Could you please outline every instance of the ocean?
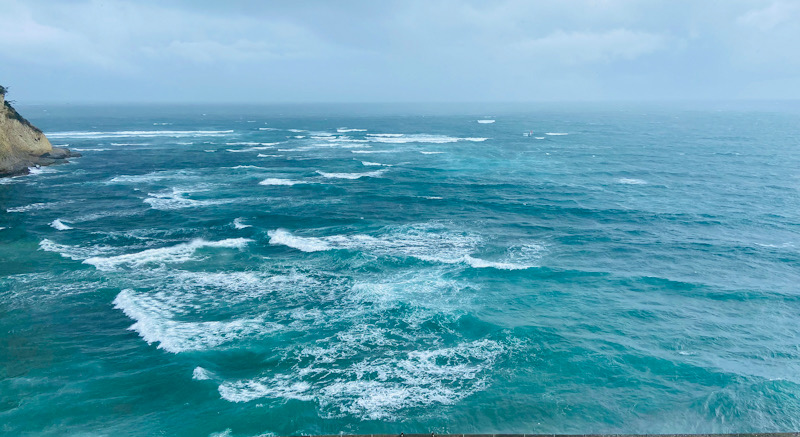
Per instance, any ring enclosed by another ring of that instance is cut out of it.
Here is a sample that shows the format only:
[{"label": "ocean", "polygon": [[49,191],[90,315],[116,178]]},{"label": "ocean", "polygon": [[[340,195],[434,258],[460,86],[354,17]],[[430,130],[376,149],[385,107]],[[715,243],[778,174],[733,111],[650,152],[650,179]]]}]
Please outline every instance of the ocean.
[{"label": "ocean", "polygon": [[65,165],[35,169],[31,175],[0,180],[0,432],[9,435],[137,435],[236,436],[359,433],[654,433],[798,431],[800,419],[800,105],[788,104],[674,104],[399,105],[247,105],[21,106],[19,111],[45,132],[52,143],[84,154]]}]

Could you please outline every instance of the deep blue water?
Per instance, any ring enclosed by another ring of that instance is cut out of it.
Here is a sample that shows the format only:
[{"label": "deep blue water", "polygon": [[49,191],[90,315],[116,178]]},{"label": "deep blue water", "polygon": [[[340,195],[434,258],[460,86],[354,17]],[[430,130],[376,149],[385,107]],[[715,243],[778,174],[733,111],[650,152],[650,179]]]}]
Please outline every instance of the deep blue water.
[{"label": "deep blue water", "polygon": [[793,105],[595,106],[518,105],[513,107],[244,106],[126,107],[31,106],[20,108],[53,142],[84,153],[71,163],[0,181],[0,431],[13,435],[224,435],[434,432],[626,433],[799,431],[800,427],[800,111]]}]

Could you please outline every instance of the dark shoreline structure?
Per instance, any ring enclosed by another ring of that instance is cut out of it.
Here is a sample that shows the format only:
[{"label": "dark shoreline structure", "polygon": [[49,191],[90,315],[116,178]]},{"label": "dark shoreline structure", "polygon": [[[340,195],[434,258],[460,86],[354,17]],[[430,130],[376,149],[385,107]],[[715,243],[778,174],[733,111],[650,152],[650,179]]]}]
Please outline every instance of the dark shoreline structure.
[{"label": "dark shoreline structure", "polygon": [[785,433],[741,433],[719,434],[610,434],[516,434],[508,433],[486,434],[438,434],[434,433],[426,434],[409,434],[405,433],[397,434],[343,434],[321,435],[287,436],[288,437],[800,437],[800,432],[787,432]]},{"label": "dark shoreline structure", "polygon": [[72,152],[65,148],[57,148],[53,147],[42,131],[33,125],[18,113],[9,102],[4,99],[8,89],[0,85],[0,177],[4,177],[28,174],[31,167],[44,166],[68,162],[67,158],[80,156],[80,154]]}]

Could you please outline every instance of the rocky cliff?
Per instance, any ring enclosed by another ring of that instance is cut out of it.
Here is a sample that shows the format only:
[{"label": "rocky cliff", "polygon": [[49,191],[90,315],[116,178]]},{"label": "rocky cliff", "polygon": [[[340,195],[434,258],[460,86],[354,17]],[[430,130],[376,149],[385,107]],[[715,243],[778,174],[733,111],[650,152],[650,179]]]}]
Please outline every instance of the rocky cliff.
[{"label": "rocky cliff", "polygon": [[44,134],[18,113],[5,98],[5,88],[0,87],[0,177],[29,173],[29,167],[67,162],[66,158],[79,155],[71,152],[67,149],[54,148]]}]

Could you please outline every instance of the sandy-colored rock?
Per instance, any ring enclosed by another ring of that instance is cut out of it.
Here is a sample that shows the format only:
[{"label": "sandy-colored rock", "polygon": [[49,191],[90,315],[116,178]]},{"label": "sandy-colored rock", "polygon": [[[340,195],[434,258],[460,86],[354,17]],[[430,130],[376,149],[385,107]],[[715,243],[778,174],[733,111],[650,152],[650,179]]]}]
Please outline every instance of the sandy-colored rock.
[{"label": "sandy-colored rock", "polygon": [[28,173],[28,167],[39,165],[48,165],[56,163],[65,162],[65,158],[78,155],[70,153],[68,149],[53,148],[50,142],[40,130],[31,124],[23,117],[5,100],[4,95],[0,94],[0,177]]}]

